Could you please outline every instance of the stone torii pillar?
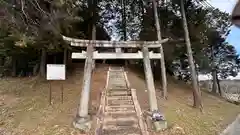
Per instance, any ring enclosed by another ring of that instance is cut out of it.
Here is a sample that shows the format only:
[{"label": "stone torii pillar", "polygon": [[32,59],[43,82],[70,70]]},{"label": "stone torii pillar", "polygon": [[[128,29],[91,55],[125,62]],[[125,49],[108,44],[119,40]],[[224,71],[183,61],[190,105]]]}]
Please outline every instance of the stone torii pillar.
[{"label": "stone torii pillar", "polygon": [[93,45],[89,44],[87,48],[87,57],[85,61],[84,72],[84,74],[82,86],[82,90],[81,95],[80,102],[77,113],[76,117],[73,123],[74,127],[80,129],[84,131],[88,131],[91,127],[91,122],[90,118],[88,114],[89,103],[90,93],[91,85],[91,81],[93,66],[93,49],[94,51]]},{"label": "stone torii pillar", "polygon": [[[91,126],[91,119],[89,115],[88,116],[89,102],[91,86],[91,80],[93,68],[95,67],[95,60],[93,60],[94,45],[96,40],[96,34],[92,34],[92,40],[94,42],[89,43],[87,47],[87,56],[85,60],[84,73],[83,81],[82,85],[82,89],[80,101],[80,105],[79,105],[76,117],[73,123],[74,127],[84,131],[86,131],[90,130]],[[96,28],[93,24],[92,33],[96,33]]]},{"label": "stone torii pillar", "polygon": [[[144,69],[145,75],[145,79],[148,91],[148,96],[150,108],[150,111],[151,115],[154,113],[161,115],[158,108],[156,95],[155,88],[154,80],[151,67],[149,56],[149,51],[147,47],[145,46],[144,45],[142,49],[143,57]],[[154,127],[156,131],[159,131],[167,128],[167,122],[165,120],[162,120],[158,121],[153,121]],[[152,117],[153,120],[153,117],[151,116]]]}]

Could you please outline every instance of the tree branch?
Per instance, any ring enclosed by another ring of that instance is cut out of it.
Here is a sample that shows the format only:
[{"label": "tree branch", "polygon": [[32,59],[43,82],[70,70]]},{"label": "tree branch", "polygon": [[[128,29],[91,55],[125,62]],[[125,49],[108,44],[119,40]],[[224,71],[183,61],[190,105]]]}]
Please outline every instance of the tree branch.
[{"label": "tree branch", "polygon": [[38,2],[35,0],[34,0],[36,4],[40,11],[44,13],[45,14],[47,14],[40,6]]},{"label": "tree branch", "polygon": [[24,6],[25,4],[23,0],[20,0],[21,6],[21,10],[24,15],[26,20],[27,20],[28,17],[27,16],[24,10]]}]

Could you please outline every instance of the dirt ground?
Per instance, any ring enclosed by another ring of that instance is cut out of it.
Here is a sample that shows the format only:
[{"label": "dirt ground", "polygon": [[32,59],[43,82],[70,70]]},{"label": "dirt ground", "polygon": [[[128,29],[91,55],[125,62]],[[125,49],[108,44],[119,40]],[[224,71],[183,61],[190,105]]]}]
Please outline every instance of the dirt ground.
[{"label": "dirt ground", "polygon": [[[202,95],[204,111],[202,114],[200,110],[192,107],[193,102],[191,88],[180,82],[168,79],[168,100],[166,101],[162,99],[160,88],[158,84],[160,84],[159,82],[155,82],[156,86],[157,98],[159,107],[161,112],[163,112],[167,120],[170,130],[166,131],[164,135],[176,135],[170,132],[175,132],[171,128],[179,127],[182,131],[183,130],[185,135],[218,135],[218,133],[224,130],[228,124],[232,122],[240,112],[240,106],[235,105],[217,97],[211,95],[203,92]],[[141,75],[135,72],[128,72],[128,78],[131,84],[131,87],[137,90],[137,95],[142,111],[149,109],[148,98],[146,87],[143,74]]]},{"label": "dirt ground", "polygon": [[[57,81],[51,83],[53,93],[52,97],[52,106],[49,105],[49,82],[37,80],[34,78],[9,78],[1,79],[0,84],[0,108],[1,112],[0,119],[0,135],[83,135],[72,127],[72,122],[75,116],[80,97],[83,72],[83,67],[79,67],[77,71],[70,74],[66,81],[61,82]],[[223,130],[235,117],[240,111],[240,106],[235,105],[205,93],[203,95],[204,113],[200,113],[200,111],[191,107],[192,103],[192,95],[190,88],[176,81],[168,81],[168,88],[169,92],[167,101],[164,101],[161,97],[161,93],[157,84],[158,105],[160,109],[165,115],[170,127],[179,127],[184,130],[185,135],[213,135]],[[93,82],[91,93],[91,101],[90,114],[95,116],[100,102],[100,93],[104,88],[108,67],[98,67],[93,74],[92,82]],[[148,98],[144,78],[142,75],[132,72],[128,72],[128,77],[132,87],[136,89],[139,102],[143,111],[149,109]],[[61,84],[63,84],[64,90],[64,104],[61,103]]]},{"label": "dirt ground", "polygon": [[[81,133],[73,128],[72,123],[75,116],[80,97],[83,72],[83,69],[79,68],[77,72],[73,72],[70,76],[68,76],[67,80],[62,82],[59,81],[51,82],[52,92],[52,105],[49,105],[49,93],[50,83],[45,81],[36,80],[36,78],[11,78],[1,79],[0,84],[0,108],[1,112],[0,119],[0,135],[81,135]],[[93,99],[91,103],[92,105],[89,112],[94,115],[96,112],[100,98],[100,94],[104,87],[105,83],[106,74],[107,68],[98,68],[93,74],[92,82],[93,82],[91,94],[91,99]],[[64,92],[64,101],[62,105],[61,101],[61,84],[63,84]]]}]

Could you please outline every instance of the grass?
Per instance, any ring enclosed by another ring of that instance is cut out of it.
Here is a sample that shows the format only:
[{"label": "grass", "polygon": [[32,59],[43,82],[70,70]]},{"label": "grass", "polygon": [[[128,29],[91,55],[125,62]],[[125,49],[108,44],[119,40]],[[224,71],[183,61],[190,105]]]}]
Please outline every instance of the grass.
[{"label": "grass", "polygon": [[[0,119],[0,134],[2,133],[5,135],[11,134],[24,135],[81,135],[81,133],[77,130],[72,127],[72,122],[75,116],[81,92],[82,74],[77,75],[73,73],[74,75],[70,76],[67,81],[61,82],[56,81],[51,83],[52,89],[52,105],[49,105],[49,82],[43,81],[38,81],[33,87],[33,83],[36,82],[34,78],[9,78],[1,79],[0,84],[0,108],[1,112]],[[99,100],[98,96],[103,88],[105,83],[105,72],[96,70],[94,74],[93,80],[92,81],[94,86],[91,92],[92,104],[90,108],[90,113],[95,113],[98,106]],[[64,100],[63,105],[61,102],[61,83],[64,87]]]},{"label": "grass", "polygon": [[[72,127],[72,122],[75,116],[81,92],[82,74],[73,73],[67,80],[63,82],[52,82],[53,100],[53,105],[49,106],[49,82],[37,80],[36,84],[36,78],[9,78],[1,79],[0,84],[0,108],[1,112],[0,119],[0,134],[8,135],[12,134],[25,135],[81,135],[81,133]],[[158,85],[156,85],[157,91],[158,106],[167,118],[168,124],[170,126],[177,126],[182,128],[186,135],[213,135],[222,131],[228,124],[232,122],[240,111],[240,106],[227,102],[212,95],[205,93],[201,96],[203,97],[204,113],[200,113],[199,109],[192,108],[192,97],[191,88],[180,82],[170,80],[168,83],[168,88],[169,92],[167,102],[161,98],[161,93]],[[108,69],[99,69],[94,72],[93,83],[91,94],[91,102],[90,113],[94,115],[96,113],[99,102],[101,89],[102,91],[105,85],[106,71]],[[132,87],[136,89],[139,102],[143,111],[149,108],[147,93],[144,78],[132,72],[128,72],[128,76]],[[62,83],[64,87],[64,103],[61,104],[60,88],[61,84]],[[170,135],[167,133],[159,133],[159,135]]]}]

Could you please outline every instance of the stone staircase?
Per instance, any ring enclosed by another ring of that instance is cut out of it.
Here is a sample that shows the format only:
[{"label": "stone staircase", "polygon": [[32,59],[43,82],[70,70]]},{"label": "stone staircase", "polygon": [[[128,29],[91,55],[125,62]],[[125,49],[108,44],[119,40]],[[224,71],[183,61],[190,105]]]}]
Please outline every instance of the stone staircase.
[{"label": "stone staircase", "polygon": [[143,135],[142,132],[143,134],[141,127],[139,123],[139,118],[140,118],[138,113],[137,113],[135,104],[133,99],[131,90],[129,87],[128,81],[126,80],[126,76],[124,73],[124,69],[120,67],[110,67],[108,73],[108,78],[106,86],[106,90],[104,95],[102,95],[102,115],[100,119],[99,125],[100,125],[98,130],[95,135]]}]

